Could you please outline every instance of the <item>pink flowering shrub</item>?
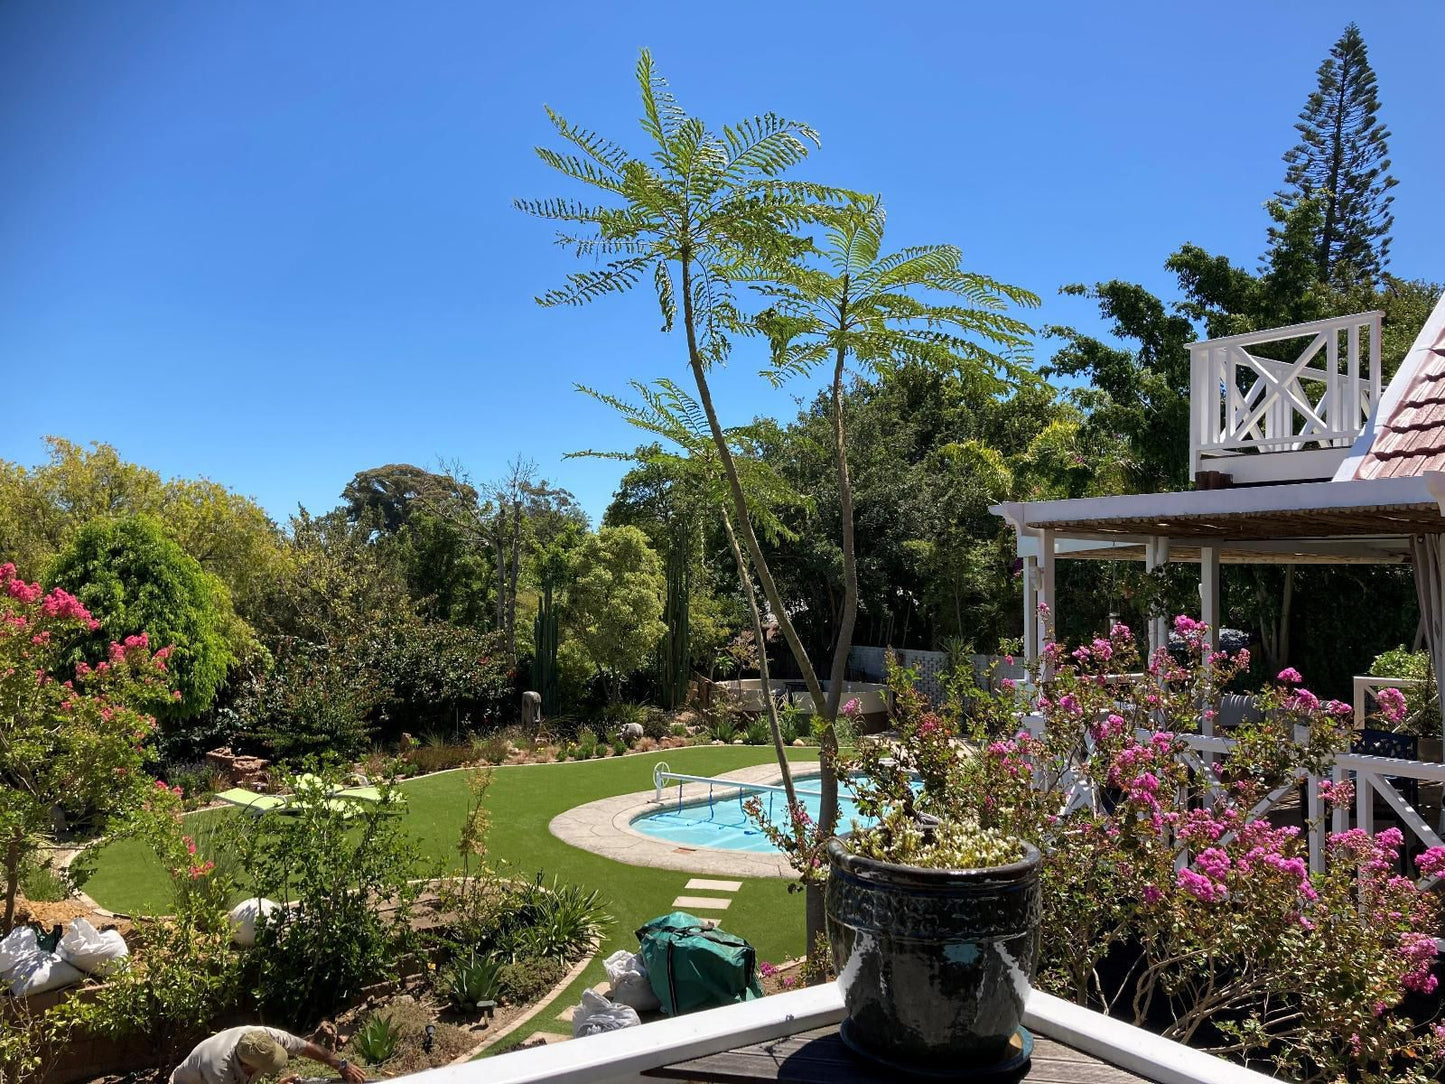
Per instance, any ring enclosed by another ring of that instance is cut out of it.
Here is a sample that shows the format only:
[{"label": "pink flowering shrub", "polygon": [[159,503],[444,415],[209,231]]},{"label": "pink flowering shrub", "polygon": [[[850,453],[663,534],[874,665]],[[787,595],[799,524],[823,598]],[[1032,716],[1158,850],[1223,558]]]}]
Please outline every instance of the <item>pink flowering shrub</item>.
[{"label": "pink flowering shrub", "polygon": [[[983,748],[960,772],[951,790],[959,812],[1037,843],[1044,854],[1043,963],[1039,986],[1178,1039],[1300,1079],[1423,1080],[1443,1041],[1399,1010],[1408,994],[1433,992],[1437,899],[1397,872],[1402,838],[1392,829],[1372,838],[1357,830],[1330,837],[1327,872],[1311,875],[1305,833],[1249,813],[1271,791],[1292,786],[1300,771],[1324,769],[1348,740],[1348,708],[1316,697],[1290,669],[1259,696],[1265,719],[1231,733],[1238,745],[1214,768],[1182,762],[1180,734],[1198,732],[1201,702],[1248,666],[1247,656],[1208,652],[1205,628],[1187,617],[1175,620],[1194,656],[1187,667],[1161,653],[1144,663],[1124,628],[1073,651],[1050,643],[1043,652],[1052,672],[1039,675],[1043,735],[1020,732],[1012,698],[986,703],[960,727]],[[1347,783],[1320,787],[1323,800],[1348,805],[1353,796]],[[1420,857],[1420,872],[1445,871],[1444,849]]]},{"label": "pink flowering shrub", "polygon": [[172,693],[166,669],[166,648],[153,653],[144,635],[111,645],[107,658],[93,667],[82,665],[71,674],[63,660],[77,638],[91,635],[99,624],[76,598],[58,587],[48,592],[18,576],[14,564],[0,564],[0,828],[6,884],[5,929],[10,929],[21,868],[33,859],[43,837],[53,829],[53,810],[63,810],[71,827],[93,832],[102,829],[109,818],[140,810],[148,784],[139,771],[156,722],[146,707],[167,701]]}]

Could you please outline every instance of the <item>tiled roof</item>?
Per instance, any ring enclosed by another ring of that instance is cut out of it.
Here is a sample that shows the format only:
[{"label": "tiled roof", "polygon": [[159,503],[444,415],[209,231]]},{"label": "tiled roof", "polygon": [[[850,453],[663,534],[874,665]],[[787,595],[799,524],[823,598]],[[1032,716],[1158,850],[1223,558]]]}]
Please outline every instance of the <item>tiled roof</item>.
[{"label": "tiled roof", "polygon": [[1387,421],[1379,427],[1376,436],[1357,473],[1357,477],[1367,479],[1418,475],[1427,471],[1445,470],[1445,332],[1443,330],[1407,378],[1409,382]]}]

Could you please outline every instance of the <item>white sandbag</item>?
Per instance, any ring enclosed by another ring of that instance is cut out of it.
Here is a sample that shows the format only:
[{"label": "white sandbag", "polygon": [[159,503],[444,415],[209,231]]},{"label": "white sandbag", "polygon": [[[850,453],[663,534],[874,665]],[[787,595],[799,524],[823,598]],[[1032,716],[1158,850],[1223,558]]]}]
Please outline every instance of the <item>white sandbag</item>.
[{"label": "white sandbag", "polygon": [[0,941],[0,979],[8,982],[22,962],[35,955],[40,951],[35,930],[26,924],[15,928]]},{"label": "white sandbag", "polygon": [[640,1018],[636,1010],[627,1005],[615,1005],[606,998],[587,988],[582,994],[581,1004],[574,1010],[572,1021],[574,1038],[578,1038],[640,1025]]},{"label": "white sandbag", "polygon": [[640,956],[625,949],[620,949],[605,960],[604,965],[611,987],[611,1000],[618,1004],[629,1006],[640,1012],[655,1012],[661,1008],[661,1004],[649,981],[645,967]]},{"label": "white sandbag", "polygon": [[25,997],[77,984],[84,980],[85,974],[61,958],[58,954],[38,951],[21,960],[9,978],[10,989],[15,996]]},{"label": "white sandbag", "polygon": [[115,930],[99,932],[86,919],[78,917],[71,922],[59,942],[57,952],[62,959],[85,973],[100,976],[110,975],[120,968],[130,952],[121,934]]},{"label": "white sandbag", "polygon": [[263,915],[268,917],[281,910],[281,905],[267,898],[252,898],[243,901],[231,909],[227,916],[233,929],[232,939],[235,944],[245,947],[249,947],[255,944],[257,925]]}]

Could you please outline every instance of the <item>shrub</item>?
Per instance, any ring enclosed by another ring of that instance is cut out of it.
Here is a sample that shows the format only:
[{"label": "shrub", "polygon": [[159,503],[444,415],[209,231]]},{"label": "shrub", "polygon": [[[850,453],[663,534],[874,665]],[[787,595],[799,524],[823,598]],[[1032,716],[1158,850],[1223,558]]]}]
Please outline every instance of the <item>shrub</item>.
[{"label": "shrub", "polygon": [[744,741],[750,745],[768,745],[772,742],[770,727],[767,719],[761,715],[747,721],[743,733]]},{"label": "shrub", "polygon": [[246,956],[261,1009],[284,1023],[303,1028],[355,995],[361,987],[394,974],[398,962],[415,944],[409,920],[419,886],[411,883],[418,853],[394,812],[400,799],[388,781],[381,784],[381,801],[338,803],[326,796],[339,782],[338,774],[292,780],[295,791],[287,814],[233,820],[231,842],[257,893],[287,905],[259,928],[256,947]]},{"label": "shrub", "polygon": [[1428,651],[1410,652],[1402,646],[1382,653],[1373,660],[1369,673],[1374,676],[1380,676],[1412,679],[1420,684],[1409,692],[1410,710],[1402,721],[1388,724],[1392,730],[1423,736],[1439,736],[1441,727],[1441,719],[1438,691]]},{"label": "shrub", "polygon": [[493,765],[504,763],[510,755],[514,746],[512,735],[504,731],[497,731],[484,737],[480,736],[472,738],[472,754],[474,760]]},{"label": "shrub", "polygon": [[595,753],[598,743],[598,736],[591,728],[583,727],[577,734],[577,746],[579,759],[590,759]]},{"label": "shrub", "polygon": [[464,767],[476,758],[475,747],[471,744],[427,744],[413,746],[401,755],[405,761],[416,769],[416,774],[424,774]]},{"label": "shrub", "polygon": [[659,709],[650,708],[644,715],[642,722],[644,736],[658,742],[668,735],[669,731],[668,716]]},{"label": "shrub", "polygon": [[240,649],[251,637],[232,611],[229,593],[219,579],[207,572],[166,535],[157,519],[141,515],[118,520],[98,519],[82,527],[69,547],[57,556],[47,576],[48,585],[72,592],[100,623],[76,648],[73,658],[94,665],[106,660],[109,643],[147,633],[156,643],[175,646],[169,664],[181,697],[160,707],[160,714],[171,719],[203,714],[211,705]]},{"label": "shrub", "polygon": [[524,1005],[544,996],[561,981],[568,971],[568,963],[555,959],[524,959],[502,964],[498,974],[498,996],[500,1000],[513,1005]]}]

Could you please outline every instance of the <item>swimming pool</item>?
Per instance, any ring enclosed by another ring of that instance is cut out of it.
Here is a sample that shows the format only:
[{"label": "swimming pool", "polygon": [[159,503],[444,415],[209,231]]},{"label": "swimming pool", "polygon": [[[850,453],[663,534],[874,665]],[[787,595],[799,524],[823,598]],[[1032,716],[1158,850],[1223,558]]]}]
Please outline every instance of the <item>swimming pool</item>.
[{"label": "swimming pool", "polygon": [[[630,822],[634,830],[681,847],[701,847],[758,853],[778,853],[778,849],[749,817],[742,806],[750,794],[727,787],[726,780],[717,784],[718,796],[710,802],[679,805],[675,797],[656,810],[636,818]],[[839,788],[839,831],[846,831],[855,820],[865,828],[872,821],[859,815],[856,803],[845,789]],[[773,823],[784,825],[786,817],[786,801],[783,795],[774,791],[758,793],[763,809]],[[817,778],[798,778],[797,783],[801,799],[810,816],[817,820],[821,799],[816,792]]]}]

